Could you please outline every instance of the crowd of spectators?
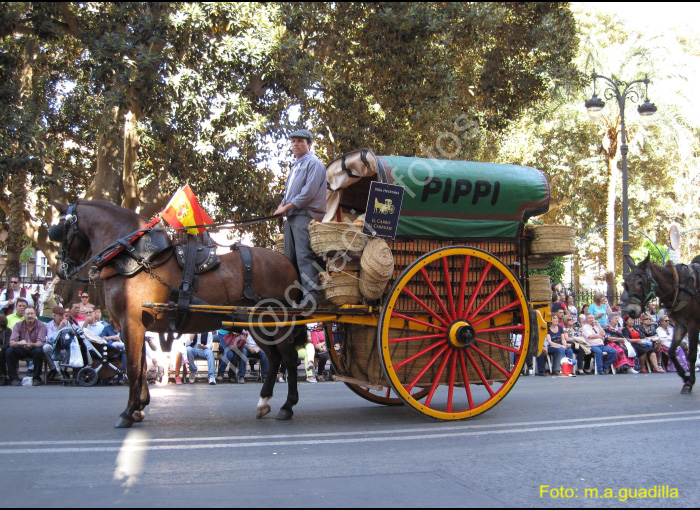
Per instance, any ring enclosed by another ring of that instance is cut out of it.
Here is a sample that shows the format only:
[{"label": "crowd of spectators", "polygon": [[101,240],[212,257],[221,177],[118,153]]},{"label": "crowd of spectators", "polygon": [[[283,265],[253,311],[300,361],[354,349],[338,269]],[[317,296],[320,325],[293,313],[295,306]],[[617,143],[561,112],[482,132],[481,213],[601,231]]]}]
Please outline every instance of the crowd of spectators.
[{"label": "crowd of spectators", "polygon": [[[554,293],[551,308],[551,319],[543,350],[536,359],[536,370],[530,369],[535,376],[562,375],[562,360],[567,357],[575,368],[572,375],[582,375],[620,373],[638,374],[671,372],[677,370],[668,356],[675,324],[665,312],[657,313],[655,306],[652,302],[638,320],[619,314],[619,306],[611,307],[603,292],[596,292],[592,303],[583,305],[577,310],[572,296]],[[688,361],[687,356],[687,335],[676,352],[683,370],[693,369],[700,370],[700,362],[696,360]]]}]

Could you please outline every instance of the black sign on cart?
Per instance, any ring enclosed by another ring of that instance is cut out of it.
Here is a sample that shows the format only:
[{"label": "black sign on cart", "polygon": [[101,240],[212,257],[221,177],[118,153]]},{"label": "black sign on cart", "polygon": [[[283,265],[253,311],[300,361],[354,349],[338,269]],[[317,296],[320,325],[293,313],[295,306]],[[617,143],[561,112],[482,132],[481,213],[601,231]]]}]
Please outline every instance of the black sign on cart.
[{"label": "black sign on cart", "polygon": [[377,237],[394,239],[396,235],[400,214],[404,191],[402,186],[384,183],[375,182],[371,183],[367,206],[363,233]]}]

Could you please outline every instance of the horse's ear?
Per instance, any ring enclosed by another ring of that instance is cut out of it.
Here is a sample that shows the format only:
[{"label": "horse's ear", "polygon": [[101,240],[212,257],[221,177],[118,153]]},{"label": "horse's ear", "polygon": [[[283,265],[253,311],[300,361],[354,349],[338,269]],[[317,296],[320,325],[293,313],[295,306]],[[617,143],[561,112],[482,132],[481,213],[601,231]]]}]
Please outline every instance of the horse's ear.
[{"label": "horse's ear", "polygon": [[50,202],[54,208],[56,208],[59,212],[59,213],[63,215],[67,213],[68,209],[68,205],[59,203],[52,200],[50,200]]},{"label": "horse's ear", "polygon": [[636,265],[634,259],[629,255],[625,255],[625,260],[630,268],[632,268],[636,267]]}]

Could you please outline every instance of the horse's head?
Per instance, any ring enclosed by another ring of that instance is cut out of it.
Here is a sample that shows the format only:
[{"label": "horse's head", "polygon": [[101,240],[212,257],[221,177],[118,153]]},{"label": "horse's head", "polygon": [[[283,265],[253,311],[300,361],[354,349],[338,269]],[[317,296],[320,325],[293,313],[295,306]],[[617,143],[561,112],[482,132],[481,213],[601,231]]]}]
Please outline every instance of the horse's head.
[{"label": "horse's head", "polygon": [[630,268],[630,273],[624,278],[624,292],[621,297],[623,313],[626,309],[627,314],[633,318],[637,318],[641,316],[644,306],[654,297],[654,282],[649,269],[650,261],[650,254],[637,266],[632,258],[628,254],[624,257]]},{"label": "horse's head", "polygon": [[79,229],[79,225],[77,211],[77,202],[69,205],[52,202],[52,205],[62,214],[58,224],[52,225],[49,229],[49,239],[54,242],[59,242],[60,244],[58,257],[60,261],[60,265],[56,273],[61,279],[69,279],[73,277],[82,263],[86,260],[90,252],[90,243],[88,237]]}]

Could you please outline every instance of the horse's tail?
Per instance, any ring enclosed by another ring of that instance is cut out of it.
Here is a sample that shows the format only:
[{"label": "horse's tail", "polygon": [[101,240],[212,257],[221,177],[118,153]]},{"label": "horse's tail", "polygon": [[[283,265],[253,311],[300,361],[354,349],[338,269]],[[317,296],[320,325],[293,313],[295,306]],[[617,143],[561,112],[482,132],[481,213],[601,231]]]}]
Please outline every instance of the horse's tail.
[{"label": "horse's tail", "polygon": [[297,349],[305,346],[307,342],[308,334],[307,329],[305,325],[300,325],[294,327],[291,334],[291,342],[294,346]]}]

